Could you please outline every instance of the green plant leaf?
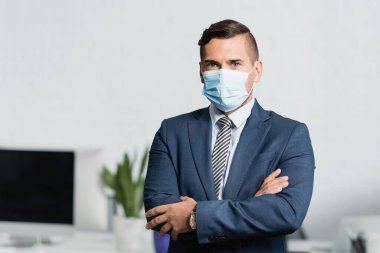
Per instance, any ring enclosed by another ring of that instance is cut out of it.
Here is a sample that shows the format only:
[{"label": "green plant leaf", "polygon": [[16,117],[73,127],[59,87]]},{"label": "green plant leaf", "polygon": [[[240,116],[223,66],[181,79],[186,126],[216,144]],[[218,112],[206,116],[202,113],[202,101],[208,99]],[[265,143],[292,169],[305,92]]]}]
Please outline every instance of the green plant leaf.
[{"label": "green plant leaf", "polygon": [[123,162],[121,165],[121,171],[120,178],[117,179],[120,180],[125,197],[126,213],[127,216],[134,216],[134,188],[132,176],[132,169],[134,169],[130,166],[133,164],[129,158],[128,154],[126,154],[125,153]]},{"label": "green plant leaf", "polygon": [[122,206],[125,214],[126,214],[126,202],[127,200],[125,195],[125,191],[124,191],[122,183],[120,182],[120,178],[122,178],[123,171],[122,170],[122,165],[119,163],[117,166],[117,171],[115,176],[115,180],[117,188],[117,194],[119,197],[119,202]]},{"label": "green plant leaf", "polygon": [[106,166],[103,166],[103,170],[102,177],[104,184],[110,188],[115,191],[116,190],[116,186],[115,177],[107,168]]},{"label": "green plant leaf", "polygon": [[149,148],[146,148],[143,154],[142,160],[141,160],[139,173],[138,180],[142,177],[146,168],[147,163],[148,159],[149,152]]},{"label": "green plant leaf", "polygon": [[137,179],[133,180],[134,161],[132,161],[127,153],[125,154],[121,163],[117,164],[117,170],[114,176],[104,165],[103,168],[102,179],[105,185],[109,187],[114,190],[115,194],[116,201],[122,205],[124,211],[125,217],[138,217],[143,207],[143,194],[145,177],[144,172],[146,171],[146,167],[148,159],[149,150],[147,148],[143,154],[141,161]]}]

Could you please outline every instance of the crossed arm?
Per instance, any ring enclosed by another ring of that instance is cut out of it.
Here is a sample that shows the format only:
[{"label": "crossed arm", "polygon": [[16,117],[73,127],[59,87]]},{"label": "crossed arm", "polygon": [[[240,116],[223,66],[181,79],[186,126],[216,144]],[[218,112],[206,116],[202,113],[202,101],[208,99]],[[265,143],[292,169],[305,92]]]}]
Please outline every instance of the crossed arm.
[{"label": "crossed arm", "polygon": [[[194,199],[185,196],[181,196],[180,198],[182,202],[172,204],[162,205],[154,208],[145,213],[147,218],[157,216],[145,225],[147,229],[152,229],[160,224],[164,224],[160,230],[160,235],[163,235],[171,230],[171,234],[174,240],[177,240],[179,234],[181,233],[190,232],[192,229],[189,224],[189,220],[191,212],[194,211],[197,203]],[[256,197],[267,194],[275,194],[281,192],[284,187],[285,189],[288,185],[288,176],[277,177],[281,174],[281,169],[277,169],[268,176],[263,182],[259,190],[253,197]]]}]

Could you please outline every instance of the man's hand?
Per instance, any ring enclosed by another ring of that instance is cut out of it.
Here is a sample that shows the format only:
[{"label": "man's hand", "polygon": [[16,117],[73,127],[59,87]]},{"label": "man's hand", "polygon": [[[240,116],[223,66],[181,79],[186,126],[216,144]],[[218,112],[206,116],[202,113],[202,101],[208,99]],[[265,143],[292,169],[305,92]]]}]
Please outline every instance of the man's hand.
[{"label": "man's hand", "polygon": [[192,230],[188,222],[191,213],[194,209],[196,205],[196,201],[194,199],[187,197],[181,197],[182,202],[171,204],[158,206],[145,213],[146,217],[152,217],[157,216],[145,225],[147,229],[151,229],[160,224],[165,223],[160,230],[160,234],[161,236],[168,232],[168,231],[172,230],[172,236],[174,240],[177,240],[180,233],[189,232]]},{"label": "man's hand", "polygon": [[281,173],[281,169],[279,167],[278,169],[274,171],[266,177],[260,188],[256,193],[254,197],[257,197],[266,194],[275,194],[281,192],[283,188],[286,188],[289,184],[288,180],[290,179],[286,176],[278,177]]},{"label": "man's hand", "polygon": [[266,177],[257,193],[253,196],[255,197],[267,194],[275,194],[281,192],[284,187],[285,189],[288,185],[288,176],[277,177],[281,174],[281,170],[279,167],[278,169],[274,171],[269,175]]}]

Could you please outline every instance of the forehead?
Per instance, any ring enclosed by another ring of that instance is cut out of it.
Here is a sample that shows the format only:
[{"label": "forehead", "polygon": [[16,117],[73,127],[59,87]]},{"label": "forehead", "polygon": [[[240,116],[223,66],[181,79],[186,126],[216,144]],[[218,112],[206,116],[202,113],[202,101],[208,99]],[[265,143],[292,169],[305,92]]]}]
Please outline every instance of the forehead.
[{"label": "forehead", "polygon": [[238,35],[231,38],[225,39],[214,38],[210,40],[211,41],[204,46],[204,59],[222,60],[235,59],[240,59],[245,60],[249,58],[249,51],[247,45],[247,38],[243,35]]}]

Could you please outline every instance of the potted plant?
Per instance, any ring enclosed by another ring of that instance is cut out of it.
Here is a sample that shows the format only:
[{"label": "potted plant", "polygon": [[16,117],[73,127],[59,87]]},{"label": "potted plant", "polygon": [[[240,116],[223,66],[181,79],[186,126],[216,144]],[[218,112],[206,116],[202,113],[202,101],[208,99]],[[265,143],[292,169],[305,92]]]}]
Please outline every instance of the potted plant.
[{"label": "potted plant", "polygon": [[[116,203],[120,205],[122,208],[124,215],[115,215],[113,227],[115,233],[117,248],[128,251],[140,250],[146,246],[145,242],[149,240],[151,235],[145,228],[146,219],[141,213],[143,206],[143,194],[145,178],[145,173],[147,165],[149,149],[146,149],[142,156],[138,172],[134,180],[134,166],[135,162],[131,160],[128,154],[124,154],[122,162],[117,165],[116,173],[111,173],[109,169],[105,166],[103,166],[102,179],[104,183],[113,193]],[[156,253],[162,253],[167,251],[170,238],[168,235],[160,236],[158,232],[154,231],[154,244]]]},{"label": "potted plant", "polygon": [[117,165],[116,173],[112,173],[106,166],[103,166],[102,179],[105,185],[113,192],[116,203],[122,207],[123,213],[122,215],[116,214],[114,218],[114,222],[113,226],[115,234],[117,248],[128,251],[131,250],[138,250],[144,247],[143,243],[147,240],[147,236],[151,236],[145,228],[145,219],[142,214],[143,204],[143,194],[146,168],[148,156],[148,150],[145,150],[141,159],[139,168],[136,175],[134,163],[128,154],[124,154],[122,162]]}]

